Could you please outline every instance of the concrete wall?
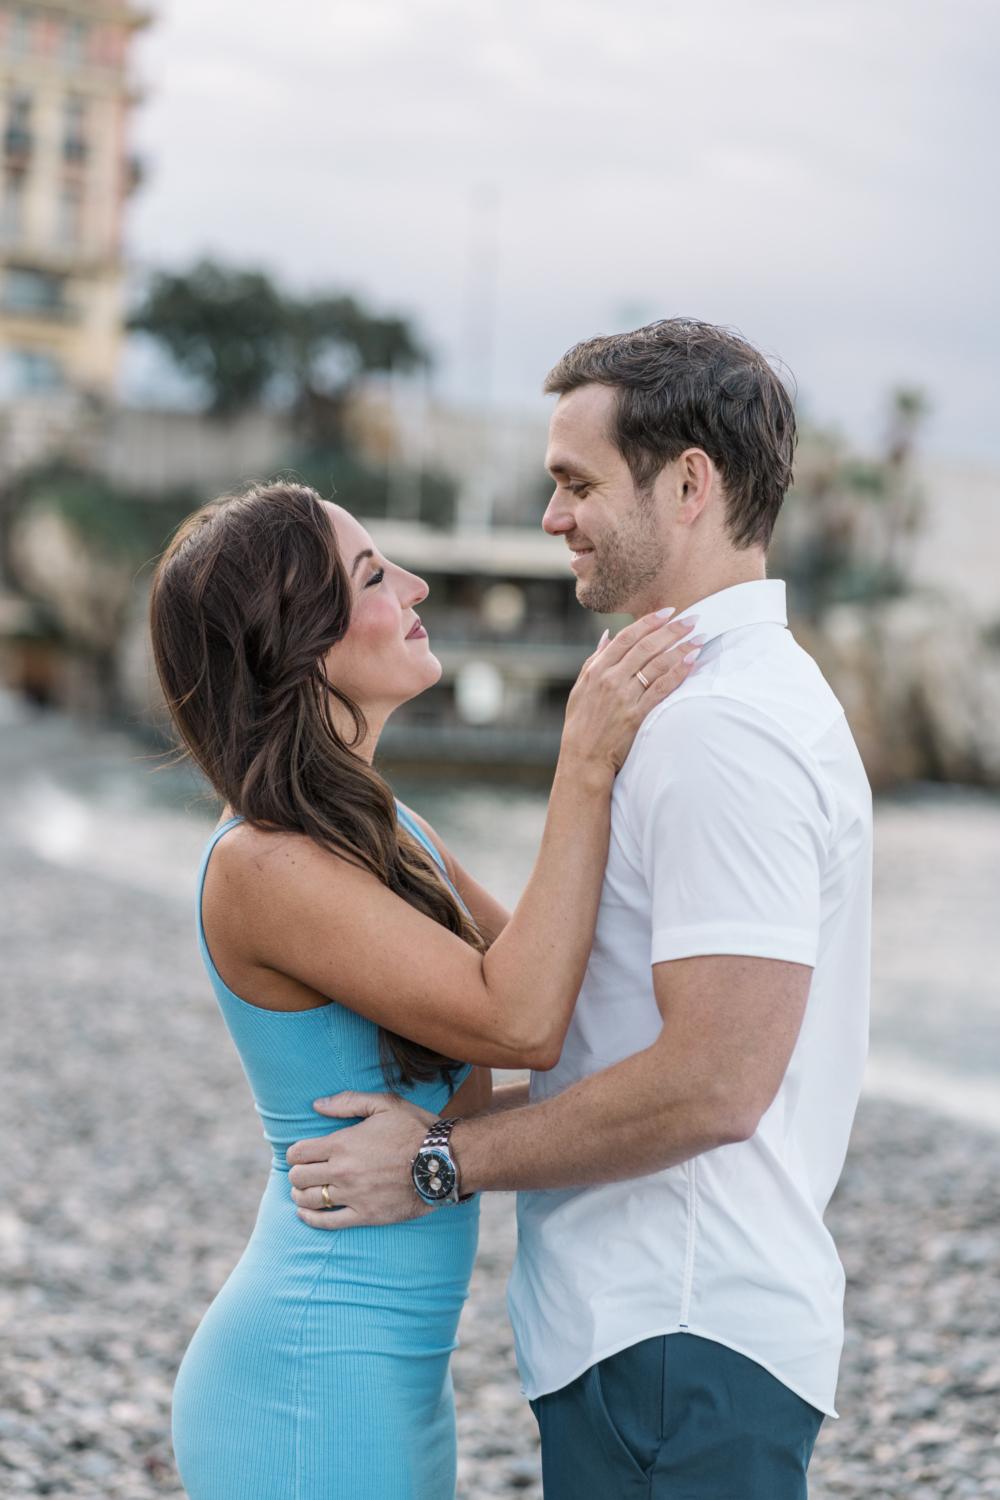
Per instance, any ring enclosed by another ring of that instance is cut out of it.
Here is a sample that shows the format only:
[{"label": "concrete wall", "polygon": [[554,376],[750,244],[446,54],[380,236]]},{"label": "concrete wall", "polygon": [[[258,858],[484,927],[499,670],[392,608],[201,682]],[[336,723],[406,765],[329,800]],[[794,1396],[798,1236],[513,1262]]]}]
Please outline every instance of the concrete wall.
[{"label": "concrete wall", "polygon": [[[348,410],[347,431],[358,449],[376,467],[404,464],[413,469],[441,472],[456,481],[459,487],[459,525],[478,530],[491,524],[520,525],[537,522],[544,483],[544,457],[547,443],[548,419],[521,413],[446,407],[427,400],[419,382],[371,381],[359,393]],[[410,519],[401,509],[398,519]]]},{"label": "concrete wall", "polygon": [[108,414],[95,455],[96,466],[121,488],[154,494],[190,485],[206,495],[271,476],[287,458],[291,440],[286,420],[273,413],[261,410],[227,421],[194,414],[119,408]]}]

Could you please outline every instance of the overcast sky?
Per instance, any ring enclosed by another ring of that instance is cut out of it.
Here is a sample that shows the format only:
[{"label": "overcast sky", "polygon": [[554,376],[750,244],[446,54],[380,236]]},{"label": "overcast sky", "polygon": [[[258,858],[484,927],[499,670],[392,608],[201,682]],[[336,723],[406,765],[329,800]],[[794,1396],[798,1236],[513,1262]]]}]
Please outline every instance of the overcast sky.
[{"label": "overcast sky", "polygon": [[201,252],[271,269],[291,285],[341,288],[412,315],[438,357],[437,384],[451,398],[475,398],[481,386],[492,244],[497,252],[493,398],[507,406],[539,407],[538,386],[547,369],[575,339],[682,312],[735,326],[791,368],[806,412],[868,445],[878,441],[885,393],[896,382],[923,385],[935,404],[925,443],[939,454],[1000,463],[998,152],[1000,145],[1000,9],[995,0],[435,0],[159,0],[157,20],[138,45],[137,65],[146,90],[133,130],[150,175],[129,213],[131,253],[145,264],[182,265]]}]

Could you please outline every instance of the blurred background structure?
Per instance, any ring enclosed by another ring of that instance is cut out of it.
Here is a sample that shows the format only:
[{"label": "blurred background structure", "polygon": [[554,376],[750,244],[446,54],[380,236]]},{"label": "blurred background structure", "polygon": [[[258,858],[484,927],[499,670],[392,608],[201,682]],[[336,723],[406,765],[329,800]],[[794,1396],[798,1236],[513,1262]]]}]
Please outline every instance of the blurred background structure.
[{"label": "blurred background structure", "polygon": [[[430,583],[422,614],[444,669],[441,684],[393,716],[380,747],[389,778],[501,900],[516,901],[535,856],[568,688],[607,621],[578,606],[565,546],[539,529],[547,497],[545,372],[574,340],[683,312],[730,325],[789,365],[802,427],[795,474],[769,566],[788,581],[792,628],[835,686],[877,792],[872,1056],[858,1136],[830,1220],[849,1274],[842,1423],[824,1428],[813,1469],[816,1500],[965,1500],[1000,1495],[996,1394],[1000,1391],[1000,1007],[1000,467],[996,64],[1000,11],[986,0],[754,0],[669,6],[655,0],[393,0],[157,0],[152,15],[123,0],[0,0],[0,1050],[0,1120],[10,1147],[0,1168],[0,1493],[181,1500],[168,1440],[169,1386],[189,1334],[243,1247],[264,1170],[258,1122],[190,941],[192,878],[214,808],[194,779],[167,769],[144,625],[151,566],[181,519],[206,498],[284,473],[305,480],[364,519],[381,549]],[[455,1367],[460,1416],[460,1500],[540,1492],[536,1430],[518,1389],[501,1291],[515,1242],[509,1198],[486,1204],[481,1252]],[[38,1190],[59,1157],[59,1204]]]},{"label": "blurred background structure", "polygon": [[[512,371],[508,324],[520,316],[503,287],[522,146],[493,141],[458,205],[462,216],[442,254],[454,270],[454,328],[427,326],[441,276],[425,265],[424,318],[381,309],[387,257],[413,295],[406,234],[370,250],[375,296],[357,289],[360,226],[346,223],[327,254],[301,244],[323,221],[308,200],[276,241],[269,215],[240,229],[241,254],[205,195],[204,150],[233,165],[234,108],[253,140],[265,117],[292,149],[296,171],[321,170],[328,139],[307,102],[311,134],[277,116],[252,53],[267,38],[266,14],[251,4],[234,65],[248,91],[238,99],[214,58],[223,0],[195,14],[178,0],[141,41],[150,18],[125,4],[74,2],[0,6],[0,62],[5,123],[0,221],[0,663],[8,690],[89,718],[149,725],[155,717],[142,622],[151,562],[180,518],[202,500],[250,481],[292,472],[364,517],[397,559],[429,577],[428,622],[446,668],[441,686],[395,717],[384,753],[427,766],[552,766],[565,696],[582,659],[605,624],[577,607],[562,545],[542,537],[546,405],[525,395]],[[854,425],[848,435],[804,410],[796,482],[777,536],[771,569],[789,578],[795,630],[835,682],[876,786],[912,779],[1000,783],[1000,468],[990,469],[986,437],[973,464],[942,449],[963,430],[953,397],[920,351],[882,390],[882,415],[859,422],[832,375],[831,394]],[[360,50],[395,69],[400,35],[413,27],[390,0],[379,0],[363,45],[349,4],[338,27],[307,5],[313,38]],[[671,246],[655,293],[623,306],[609,321],[617,327],[679,310],[672,281],[687,294],[696,283]],[[133,142],[158,125],[151,184],[137,200],[143,259],[128,251],[126,205],[144,175]],[[951,73],[965,65],[977,18],[970,0],[952,30]],[[618,32],[627,55],[643,32],[669,40],[643,0],[633,0],[633,29]],[[207,253],[178,257],[176,226],[165,229],[165,203],[189,221],[188,243],[218,241]],[[207,50],[214,114],[181,53],[199,41]],[[535,25],[519,13],[506,22],[506,45],[526,64]],[[576,47],[593,50],[606,34],[600,6],[578,16]],[[651,283],[645,253],[628,246],[619,274]],[[141,74],[167,69],[133,125]],[[622,126],[648,150],[652,119],[632,112]],[[258,190],[282,202],[272,163],[262,162]],[[421,216],[409,238],[419,261],[431,225]],[[698,312],[740,304],[720,288]],[[245,209],[238,188],[216,178],[219,196]],[[796,370],[815,410],[817,372]],[[283,46],[275,65],[285,87],[294,59]],[[352,203],[339,156],[328,173]],[[184,105],[201,111],[202,136],[192,136]],[[306,286],[301,268],[326,265],[326,275]],[[607,285],[591,315],[606,327]],[[593,161],[595,191],[606,182],[607,162]],[[375,192],[368,200],[374,222],[387,223]],[[818,39],[806,31],[797,42],[809,57]],[[589,145],[566,168],[576,182]]]},{"label": "blurred background structure", "polygon": [[[146,20],[123,3],[93,7],[72,3],[39,7],[5,5],[0,13],[0,86],[3,92],[3,179],[0,200],[0,262],[4,279],[0,315],[0,388],[7,403],[37,392],[92,393],[110,400],[116,389],[121,345],[124,278],[122,227],[125,200],[136,183],[136,168],[126,155],[127,112],[132,101],[127,59],[131,33]],[[25,462],[26,452],[4,454],[8,466]]]}]

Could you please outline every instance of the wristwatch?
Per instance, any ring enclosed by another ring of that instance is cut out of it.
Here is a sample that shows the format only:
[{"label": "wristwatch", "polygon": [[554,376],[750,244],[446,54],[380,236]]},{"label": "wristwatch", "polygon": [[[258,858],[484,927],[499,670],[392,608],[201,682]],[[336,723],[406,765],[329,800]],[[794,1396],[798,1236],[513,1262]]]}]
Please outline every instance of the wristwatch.
[{"label": "wristwatch", "polygon": [[459,1195],[458,1167],[450,1153],[449,1140],[452,1129],[460,1121],[456,1118],[439,1120],[429,1130],[412,1163],[411,1174],[415,1190],[425,1203],[434,1206],[464,1202],[472,1198],[474,1194]]}]

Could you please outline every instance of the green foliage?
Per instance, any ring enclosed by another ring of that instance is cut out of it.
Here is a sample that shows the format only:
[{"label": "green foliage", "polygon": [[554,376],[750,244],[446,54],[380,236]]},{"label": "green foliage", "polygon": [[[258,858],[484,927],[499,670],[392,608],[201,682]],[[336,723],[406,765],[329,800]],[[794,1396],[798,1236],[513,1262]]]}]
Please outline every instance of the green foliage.
[{"label": "green foliage", "polygon": [[374,315],[349,296],[294,297],[279,290],[265,273],[225,267],[204,259],[184,274],[161,272],[154,277],[143,302],[129,320],[129,327],[146,332],[161,343],[178,366],[204,384],[214,413],[227,416],[260,402],[275,387],[284,387],[292,410],[309,425],[315,425],[316,407],[331,406],[333,423],[349,387],[365,372],[411,369],[428,360],[406,320]]},{"label": "green foliage", "polygon": [[288,358],[292,375],[301,390],[330,391],[330,373],[323,368],[324,357],[334,352],[346,357],[347,364],[338,381],[335,373],[332,384],[336,390],[366,372],[413,369],[427,360],[405,320],[397,317],[377,317],[367,312],[350,296],[308,299],[283,298]]},{"label": "green foliage", "polygon": [[817,620],[834,604],[875,600],[903,593],[908,586],[909,554],[922,517],[922,500],[909,468],[918,427],[929,406],[920,392],[899,389],[890,396],[887,441],[883,455],[860,459],[831,434],[806,426],[801,429],[794,485],[788,496],[777,527],[769,561],[770,572],[787,580],[791,612]]},{"label": "green foliage", "polygon": [[158,273],[145,300],[128,321],[131,328],[145,331],[161,342],[179,367],[202,382],[211,395],[213,412],[227,414],[259,401],[280,367],[285,329],[285,312],[281,299],[269,279],[262,273],[227,270],[205,259],[186,274]]},{"label": "green foliage", "polygon": [[23,473],[7,499],[11,519],[25,509],[48,509],[62,516],[94,551],[108,559],[134,570],[161,555],[181,521],[202,503],[196,493],[185,489],[154,498],[123,492],[96,475],[61,464]]},{"label": "green foliage", "polygon": [[919,388],[907,387],[897,387],[889,394],[889,418],[886,451],[886,463],[891,467],[902,467],[910,458],[919,428],[931,412],[931,403],[926,393]]},{"label": "green foliage", "polygon": [[844,457],[841,462],[840,480],[847,489],[861,495],[866,495],[876,498],[885,497],[888,485],[888,477],[884,465],[877,463],[867,462],[850,457]]}]

